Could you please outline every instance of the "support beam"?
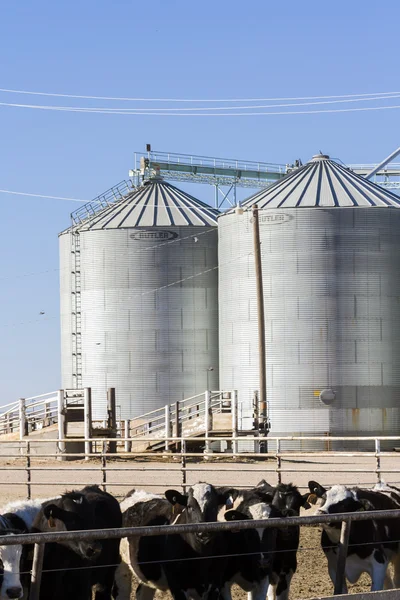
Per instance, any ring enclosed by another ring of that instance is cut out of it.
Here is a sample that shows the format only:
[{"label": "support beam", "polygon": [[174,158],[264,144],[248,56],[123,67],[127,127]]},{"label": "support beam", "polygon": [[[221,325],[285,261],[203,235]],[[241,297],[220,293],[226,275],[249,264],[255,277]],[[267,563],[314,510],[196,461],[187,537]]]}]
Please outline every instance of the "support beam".
[{"label": "support beam", "polygon": [[366,179],[370,179],[376,174],[384,167],[400,154],[400,146],[380,163],[371,170],[371,171],[367,173],[365,177]]},{"label": "support beam", "polygon": [[[92,437],[92,418],[91,395],[91,388],[84,388],[84,434],[85,440]],[[89,441],[85,441],[85,460],[89,460],[92,449],[92,443]]]},{"label": "support beam", "polygon": [[[61,440],[65,438],[65,418],[64,395],[64,390],[57,390],[57,402],[58,424],[58,439]],[[57,460],[65,460],[66,444],[62,441],[58,441],[58,449],[61,455]]]}]

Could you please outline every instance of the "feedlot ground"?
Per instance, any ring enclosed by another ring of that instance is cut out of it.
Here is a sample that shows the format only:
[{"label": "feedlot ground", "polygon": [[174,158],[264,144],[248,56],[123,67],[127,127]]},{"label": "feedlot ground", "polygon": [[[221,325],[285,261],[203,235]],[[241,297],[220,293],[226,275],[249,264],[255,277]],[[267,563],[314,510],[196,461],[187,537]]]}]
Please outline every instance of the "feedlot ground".
[{"label": "feedlot ground", "polygon": [[[293,482],[305,491],[309,479],[313,479],[326,486],[340,483],[372,487],[376,482],[375,468],[376,464],[374,457],[309,457],[292,458],[283,462],[283,482]],[[179,462],[169,458],[163,461],[153,456],[146,460],[130,459],[107,459],[107,490],[121,499],[130,489],[137,488],[161,494],[168,488],[180,488],[183,480]],[[49,498],[67,489],[76,489],[88,483],[102,483],[102,473],[99,459],[60,462],[56,460],[32,457],[31,494],[33,498]],[[204,481],[217,485],[226,485],[251,487],[264,478],[273,485],[277,482],[275,460],[265,455],[262,460],[251,460],[235,462],[231,459],[204,461],[187,461],[187,484]],[[326,560],[320,548],[320,529],[303,527],[301,532],[300,549],[298,553],[298,568],[291,585],[290,600],[334,593],[328,574]],[[26,458],[0,458],[0,507],[10,501],[27,497]],[[369,577],[364,575],[356,585],[348,587],[351,592],[368,591],[370,584]],[[399,469],[399,457],[381,458],[382,469]],[[400,474],[383,474],[383,480],[399,486]],[[233,600],[244,600],[248,595],[237,587],[233,592]],[[350,469],[357,469],[357,473],[343,473]],[[157,598],[169,596],[157,591]]]}]

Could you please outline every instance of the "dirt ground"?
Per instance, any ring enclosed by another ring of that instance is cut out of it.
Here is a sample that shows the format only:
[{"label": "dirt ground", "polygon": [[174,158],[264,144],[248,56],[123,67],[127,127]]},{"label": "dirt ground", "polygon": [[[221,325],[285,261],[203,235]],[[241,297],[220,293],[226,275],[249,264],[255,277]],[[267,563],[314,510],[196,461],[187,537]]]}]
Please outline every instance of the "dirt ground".
[{"label": "dirt ground", "polygon": [[[175,461],[171,458],[165,461],[153,458],[147,460],[109,459],[105,477],[99,460],[61,462],[42,458],[32,458],[30,484],[31,496],[37,498],[51,497],[67,489],[79,488],[88,483],[102,483],[106,480],[107,490],[121,499],[132,487],[161,493],[170,488],[180,488],[183,482],[180,460]],[[309,457],[295,458],[284,462],[283,482],[293,481],[303,490],[307,489],[307,481],[312,478],[327,486],[337,483],[371,486],[376,483],[375,465],[375,457],[337,457],[317,458]],[[204,481],[217,485],[227,485],[251,487],[264,478],[272,484],[277,482],[276,465],[275,461],[266,457],[262,460],[240,462],[213,460],[205,462],[188,462],[185,474],[187,484]],[[293,579],[290,596],[291,600],[308,598],[332,593],[333,588],[328,575],[326,560],[320,548],[320,529],[303,527],[301,533],[301,540],[298,555],[298,569]],[[0,507],[10,501],[27,497],[28,481],[25,458],[10,459],[0,458]],[[400,471],[400,462],[397,456],[382,458],[382,468],[388,471],[384,479],[389,483],[399,484],[400,478],[394,471]],[[354,586],[349,586],[351,591],[366,591],[370,584],[366,575]],[[248,596],[238,588],[234,593],[234,600],[243,600]]]}]

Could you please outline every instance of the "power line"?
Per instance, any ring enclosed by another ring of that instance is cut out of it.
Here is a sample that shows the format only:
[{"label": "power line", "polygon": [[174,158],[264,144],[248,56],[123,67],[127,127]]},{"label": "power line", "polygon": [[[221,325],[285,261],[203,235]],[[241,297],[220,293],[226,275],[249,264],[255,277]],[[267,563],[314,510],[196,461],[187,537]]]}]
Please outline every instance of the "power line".
[{"label": "power line", "polygon": [[149,112],[149,109],[134,109],[126,110],[100,109],[77,107],[62,107],[46,105],[32,105],[0,102],[0,106],[15,108],[26,108],[30,109],[60,112],[68,112],[115,115],[132,116],[146,116],[195,117],[232,117],[255,116],[265,116],[288,115],[340,113],[352,112],[386,110],[399,109],[400,105],[383,106],[373,107],[362,107],[339,109],[317,110],[295,111],[273,111],[263,112],[215,113],[190,113],[176,112],[172,113],[168,112]]},{"label": "power line", "polygon": [[[217,111],[230,111],[237,110],[275,108],[282,108],[302,106],[323,105],[344,103],[365,102],[396,98],[400,98],[400,92],[392,95],[355,98],[332,100],[327,100],[307,102],[280,104],[245,105],[243,106],[237,105],[233,106],[213,107],[202,107],[178,108],[162,107],[161,110],[169,112],[208,111],[216,110]],[[119,112],[131,114],[141,113],[144,111],[152,113],[160,110],[159,108],[137,107],[124,108],[98,107],[84,107],[43,105],[55,110],[66,110],[73,109],[77,111],[87,112],[104,112],[119,113]],[[24,106],[32,108],[34,106],[44,108],[40,105],[23,105],[7,103],[0,103],[0,105],[7,105],[22,107]]]},{"label": "power line", "polygon": [[39,194],[22,192],[17,191],[7,190],[0,189],[0,193],[2,193],[14,195],[34,197],[38,198],[51,199],[62,200],[66,201],[81,202],[85,203],[90,202],[90,200],[73,198],[65,197],[60,197],[56,196]]},{"label": "power line", "polygon": [[310,96],[288,97],[255,98],[203,99],[173,98],[154,98],[132,97],[124,97],[102,96],[87,95],[67,94],[48,92],[41,92],[26,90],[18,90],[14,89],[0,88],[0,92],[18,94],[53,97],[83,99],[102,100],[138,102],[200,102],[208,103],[209,102],[238,102],[281,101],[304,100],[329,99],[334,98],[350,98],[374,96],[388,96],[392,94],[399,94],[400,92],[376,92],[355,94],[333,95]]}]

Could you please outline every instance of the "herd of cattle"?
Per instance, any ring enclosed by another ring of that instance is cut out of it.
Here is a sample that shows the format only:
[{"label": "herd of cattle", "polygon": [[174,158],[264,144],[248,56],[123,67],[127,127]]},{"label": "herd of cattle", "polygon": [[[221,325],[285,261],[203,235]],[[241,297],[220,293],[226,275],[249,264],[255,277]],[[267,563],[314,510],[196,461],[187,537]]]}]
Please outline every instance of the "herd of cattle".
[{"label": "herd of cattle", "polygon": [[[287,526],[216,531],[149,536],[102,540],[69,541],[46,544],[39,600],[91,600],[93,593],[95,600],[130,600],[133,579],[140,580],[136,592],[136,600],[152,600],[156,590],[170,591],[175,600],[231,600],[231,587],[235,582],[255,600],[285,600],[289,597],[290,581],[297,567],[300,527],[289,522]],[[352,488],[336,485],[327,490],[315,481],[309,481],[309,492],[301,494],[296,486],[289,484],[270,485],[263,480],[254,488],[246,490],[216,487],[206,483],[195,484],[184,494],[174,490],[166,491],[164,497],[134,489],[120,503],[110,494],[93,485],[51,499],[13,502],[4,507],[0,519],[0,534],[5,535],[18,533],[70,531],[179,524],[192,524],[250,519],[259,520],[299,516],[301,508],[308,509],[314,504],[319,514],[400,509],[400,489],[381,483],[371,489]],[[345,571],[347,580],[354,584],[365,571],[372,577],[371,591],[400,586],[400,518],[352,522]],[[33,548],[15,544],[0,547],[0,599],[27,598],[29,593]],[[341,523],[327,523],[323,528],[321,543],[328,562],[329,576],[335,582],[337,553]],[[393,566],[391,578],[387,573],[390,562]]]}]

